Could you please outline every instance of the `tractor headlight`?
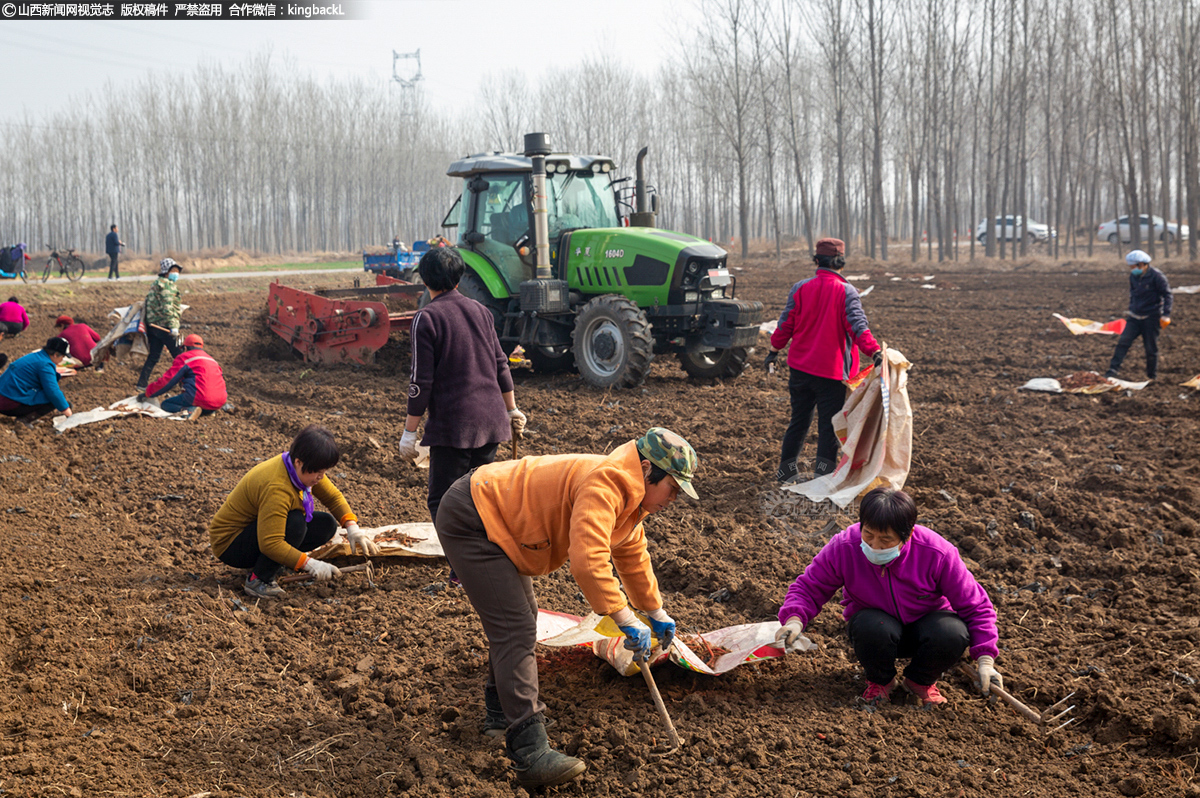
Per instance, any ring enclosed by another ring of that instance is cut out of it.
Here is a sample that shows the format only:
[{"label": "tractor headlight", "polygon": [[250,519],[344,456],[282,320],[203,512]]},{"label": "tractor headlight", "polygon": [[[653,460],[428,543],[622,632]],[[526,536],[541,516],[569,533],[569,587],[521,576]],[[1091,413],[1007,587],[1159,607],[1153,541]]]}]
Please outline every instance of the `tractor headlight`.
[{"label": "tractor headlight", "polygon": [[699,291],[688,291],[684,293],[685,303],[695,303],[699,301]]},{"label": "tractor headlight", "polygon": [[711,293],[711,299],[723,299],[725,296],[724,288],[720,287],[712,290]]}]

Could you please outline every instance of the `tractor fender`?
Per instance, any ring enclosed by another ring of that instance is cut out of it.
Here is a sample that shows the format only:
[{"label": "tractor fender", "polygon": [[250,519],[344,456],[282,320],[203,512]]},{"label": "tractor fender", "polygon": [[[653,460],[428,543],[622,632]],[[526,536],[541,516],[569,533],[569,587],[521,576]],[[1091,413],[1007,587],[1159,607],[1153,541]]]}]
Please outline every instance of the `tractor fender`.
[{"label": "tractor fender", "polygon": [[469,270],[477,274],[492,297],[497,298],[506,298],[512,296],[503,278],[493,264],[477,253],[464,249],[458,250]]}]

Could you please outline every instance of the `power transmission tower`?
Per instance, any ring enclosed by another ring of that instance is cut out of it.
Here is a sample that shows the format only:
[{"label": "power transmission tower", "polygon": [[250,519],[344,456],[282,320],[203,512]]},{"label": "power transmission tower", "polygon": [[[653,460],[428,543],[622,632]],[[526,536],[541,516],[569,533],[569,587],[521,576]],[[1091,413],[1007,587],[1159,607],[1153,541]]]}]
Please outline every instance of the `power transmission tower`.
[{"label": "power transmission tower", "polygon": [[[393,80],[405,88],[410,89],[416,88],[417,83],[423,79],[420,62],[420,49],[412,53],[398,53],[393,50]],[[402,59],[416,59],[416,69],[415,74],[408,78],[401,77],[397,71],[397,62]]]}]

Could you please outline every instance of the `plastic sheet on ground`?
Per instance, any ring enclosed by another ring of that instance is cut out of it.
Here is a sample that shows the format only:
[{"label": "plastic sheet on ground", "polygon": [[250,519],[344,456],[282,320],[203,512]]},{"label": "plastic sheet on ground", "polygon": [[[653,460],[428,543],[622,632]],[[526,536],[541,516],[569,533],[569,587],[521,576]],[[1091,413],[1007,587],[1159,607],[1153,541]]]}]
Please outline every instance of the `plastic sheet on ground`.
[{"label": "plastic sheet on ground", "polygon": [[1019,390],[1027,390],[1040,392],[1063,393],[1063,390],[1058,380],[1051,378],[1035,378],[1030,380],[1019,388]]},{"label": "plastic sheet on ground", "polygon": [[1173,288],[1171,290],[1173,294],[1193,294],[1200,293],[1200,285],[1194,285],[1190,286],[1186,286]]},{"label": "plastic sheet on ground", "polygon": [[1182,387],[1190,387],[1196,389],[1200,389],[1200,374],[1181,384]]},{"label": "plastic sheet on ground", "polygon": [[797,493],[815,502],[830,501],[843,509],[864,493],[878,486],[903,488],[911,466],[913,418],[907,390],[907,371],[912,365],[899,351],[885,347],[884,368],[871,373],[855,388],[833,420],[833,427],[841,445],[842,455],[833,473],[806,482],[784,486],[781,490]]},{"label": "plastic sheet on ground", "polygon": [[1118,335],[1123,332],[1126,324],[1126,319],[1118,319],[1105,323],[1079,318],[1068,318],[1056,313],[1052,315],[1064,324],[1073,335],[1092,334]]},{"label": "plastic sheet on ground", "polygon": [[52,423],[55,430],[60,433],[72,428],[113,418],[139,415],[155,418],[163,418],[176,421],[185,421],[189,418],[186,410],[173,414],[163,410],[159,405],[152,401],[139,402],[135,395],[113,403],[107,408],[98,407],[88,411],[73,412],[71,416],[59,415],[54,417]]},{"label": "plastic sheet on ground", "polygon": [[865,281],[871,279],[871,275],[867,274],[860,274],[856,275],[846,275],[845,278],[848,281],[852,282],[861,281]]},{"label": "plastic sheet on ground", "polygon": [[[381,548],[380,554],[372,556],[433,558],[445,557],[433,523],[424,522],[397,524],[373,528],[361,527],[362,531],[370,535]],[[331,540],[309,553],[310,556],[319,559],[355,556],[351,551],[344,528],[339,528]]]},{"label": "plastic sheet on ground", "polygon": [[1151,381],[1132,382],[1104,376],[1096,372],[1078,372],[1070,374],[1058,381],[1063,392],[1078,394],[1096,394],[1124,390],[1143,390]]},{"label": "plastic sheet on ground", "polygon": [[[743,664],[784,656],[786,651],[774,645],[774,637],[781,624],[773,621],[733,626],[693,636],[678,633],[670,651],[665,653],[656,645],[650,660],[651,667],[667,660],[692,672],[718,676]],[[639,672],[639,666],[632,660],[632,652],[624,648],[624,635],[609,618],[592,613],[583,618],[569,614],[538,610],[537,642],[554,647],[591,645],[596,656],[605,660],[624,676],[631,676]],[[793,651],[806,651],[816,646],[803,637]]]}]

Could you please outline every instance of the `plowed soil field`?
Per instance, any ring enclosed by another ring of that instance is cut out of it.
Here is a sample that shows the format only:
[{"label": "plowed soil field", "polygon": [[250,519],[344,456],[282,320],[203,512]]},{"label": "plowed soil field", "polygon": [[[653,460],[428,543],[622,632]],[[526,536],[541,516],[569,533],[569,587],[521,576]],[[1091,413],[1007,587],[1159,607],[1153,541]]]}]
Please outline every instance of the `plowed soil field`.
[{"label": "plowed soil field", "polygon": [[[1108,321],[1127,304],[1127,273],[1115,256],[1111,263],[909,266],[852,260],[845,273],[870,275],[864,306],[876,335],[909,357],[915,436],[910,488],[925,523],[955,543],[998,607],[1002,652],[998,665],[1012,693],[1039,711],[1072,691],[1076,724],[1047,738],[1003,705],[988,704],[959,673],[941,683],[950,705],[936,713],[897,703],[869,713],[854,702],[863,687],[835,602],[814,621],[816,652],[745,666],[717,679],[666,667],[655,674],[685,747],[663,757],[664,732],[642,679],[624,679],[590,653],[546,651],[540,675],[555,745],[588,761],[587,774],[556,794],[675,796],[1199,796],[1200,680],[1200,397],[1178,384],[1200,372],[1200,296],[1178,295],[1158,381],[1141,392],[1080,396],[1018,392],[1027,379],[1106,369],[1114,337],[1071,336],[1051,313]],[[225,368],[233,410],[190,423],[121,418],[55,434],[46,421],[31,430],[0,420],[0,794],[20,796],[520,796],[499,743],[479,735],[487,648],[477,618],[440,561],[384,563],[372,588],[358,574],[324,587],[291,586],[285,600],[258,603],[241,593],[242,575],[213,559],[205,524],[246,469],[284,450],[301,425],[318,421],[336,431],[344,457],[331,474],[367,526],[427,520],[422,473],[394,454],[405,406],[407,339],[397,336],[372,366],[315,368],[289,356],[263,325],[267,279],[185,284],[184,332],[199,332]],[[689,380],[672,357],[660,357],[640,389],[602,393],[571,375],[543,376],[516,369],[517,400],[531,420],[521,453],[603,452],[658,424],[684,434],[700,453],[699,503],[683,499],[646,522],[667,608],[687,632],[773,619],[789,583],[825,541],[828,519],[782,501],[772,479],[789,406],[784,378],[763,374],[761,345],[740,379],[711,383]],[[42,343],[63,311],[103,328],[107,311],[145,292],[140,284],[15,289],[35,318],[31,331],[0,344],[14,358]],[[811,266],[794,254],[785,266],[764,257],[733,261],[740,297],[763,300],[772,318]],[[74,407],[86,410],[131,395],[140,361],[64,381]],[[565,570],[534,581],[543,608],[586,614],[581,595]],[[1200,284],[1200,267],[1165,266],[1173,285]],[[1141,346],[1135,346],[1121,376],[1142,374]],[[338,277],[302,277],[297,285],[331,285]]]}]

